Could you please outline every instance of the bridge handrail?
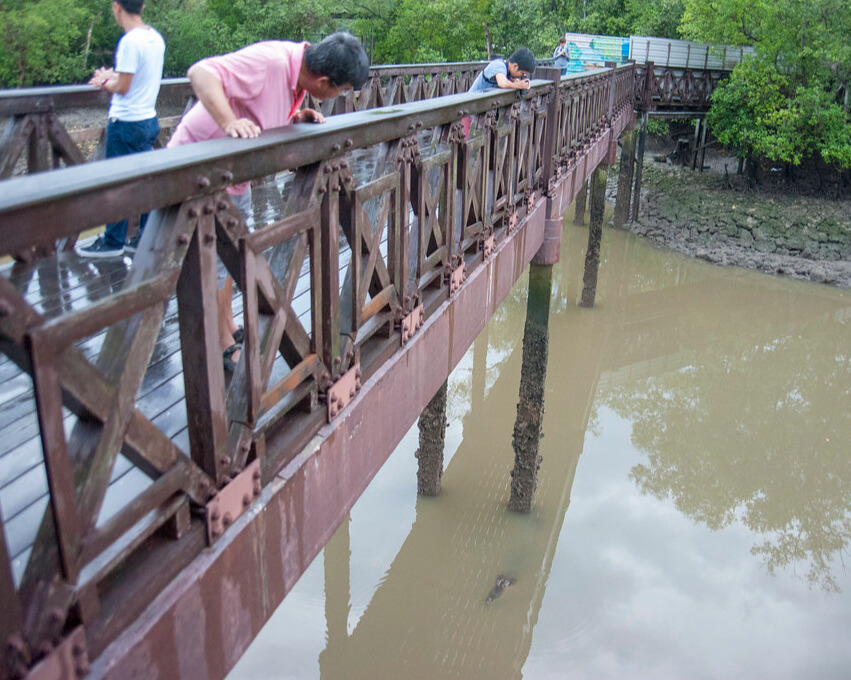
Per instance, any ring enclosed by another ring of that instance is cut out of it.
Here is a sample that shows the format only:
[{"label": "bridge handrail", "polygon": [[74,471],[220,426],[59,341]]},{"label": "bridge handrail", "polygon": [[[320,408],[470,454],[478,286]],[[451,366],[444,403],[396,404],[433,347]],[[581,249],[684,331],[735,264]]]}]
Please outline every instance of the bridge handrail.
[{"label": "bridge handrail", "polygon": [[[253,140],[218,140],[56,170],[48,183],[35,174],[0,183],[0,254],[41,247],[132,212],[153,211],[123,288],[81,307],[41,313],[15,284],[29,281],[26,268],[0,276],[0,349],[31,377],[50,498],[25,571],[16,586],[0,520],[0,603],[5,614],[0,632],[16,641],[17,674],[81,622],[90,656],[96,656],[207,543],[214,543],[239,509],[244,507],[358,390],[462,284],[465,273],[485,264],[488,253],[508,239],[541,204],[553,178],[605,136],[614,119],[632,106],[632,65],[560,77],[557,70],[543,71],[529,92],[467,93],[336,116],[322,126],[302,125],[267,132]],[[170,300],[175,291],[189,444],[184,452],[139,409],[136,399]],[[216,327],[216,263],[220,259],[242,290],[245,343],[238,367],[226,385]],[[230,184],[270,175],[288,170],[287,201],[280,219],[251,233],[224,190]],[[152,478],[152,484],[102,526],[96,523],[118,451]],[[294,312],[296,288],[304,269],[309,280],[306,310]],[[64,437],[65,408],[77,417],[70,437]],[[360,157],[370,161],[374,170],[352,170]],[[121,597],[103,599],[107,589],[120,589]],[[156,540],[156,550],[136,550]],[[271,379],[276,365],[284,377]]]}]

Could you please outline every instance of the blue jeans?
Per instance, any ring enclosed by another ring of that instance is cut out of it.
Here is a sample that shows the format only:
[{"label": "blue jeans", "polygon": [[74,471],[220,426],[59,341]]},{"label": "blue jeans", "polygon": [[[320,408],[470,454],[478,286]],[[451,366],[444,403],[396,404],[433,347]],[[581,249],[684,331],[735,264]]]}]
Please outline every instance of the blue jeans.
[{"label": "blue jeans", "polygon": [[[152,150],[159,134],[160,128],[157,117],[146,120],[129,122],[111,118],[108,123],[106,135],[106,158],[112,158]],[[104,237],[109,246],[117,248],[124,246],[129,222],[125,219],[117,222],[107,225]],[[147,213],[140,217],[140,235],[144,228],[148,217]]]}]

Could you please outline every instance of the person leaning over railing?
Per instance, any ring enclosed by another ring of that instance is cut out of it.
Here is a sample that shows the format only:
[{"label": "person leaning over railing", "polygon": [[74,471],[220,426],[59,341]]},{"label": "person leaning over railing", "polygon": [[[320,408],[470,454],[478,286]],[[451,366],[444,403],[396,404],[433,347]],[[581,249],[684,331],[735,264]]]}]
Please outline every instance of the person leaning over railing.
[{"label": "person leaning over railing", "polygon": [[[171,147],[228,136],[236,138],[256,138],[262,130],[303,122],[324,123],[325,119],[320,112],[307,108],[298,110],[307,93],[318,99],[335,98],[348,89],[360,89],[368,77],[370,61],[356,37],[338,31],[315,45],[282,41],[267,41],[254,44],[232,53],[201,60],[189,68],[187,74],[198,101],[179,123],[167,145]],[[220,275],[220,288],[217,298],[219,339],[226,371],[232,371],[239,359],[243,333],[235,324],[232,311],[233,279]],[[246,182],[227,188],[233,202],[247,221],[251,214],[251,184]]]},{"label": "person leaning over railing", "polygon": [[[468,93],[486,92],[491,89],[499,88],[506,89],[530,89],[529,77],[534,73],[536,66],[536,60],[532,51],[525,47],[520,47],[507,59],[496,59],[490,62],[478,75],[469,89]],[[465,137],[469,137],[469,132],[472,121],[472,117],[465,117],[462,121]]]},{"label": "person leaning over railing", "polygon": [[[152,150],[160,130],[155,106],[161,84],[165,47],[164,39],[153,27],[146,25],[141,16],[144,5],[143,0],[117,0],[112,3],[113,14],[117,23],[125,30],[117,45],[114,69],[97,68],[88,84],[112,93],[106,135],[106,159]],[[147,220],[147,213],[140,217],[139,232],[130,244],[125,244],[128,225],[127,219],[107,225],[105,233],[88,246],[76,246],[77,253],[85,257],[99,258],[121,256],[125,250],[134,251]]]}]

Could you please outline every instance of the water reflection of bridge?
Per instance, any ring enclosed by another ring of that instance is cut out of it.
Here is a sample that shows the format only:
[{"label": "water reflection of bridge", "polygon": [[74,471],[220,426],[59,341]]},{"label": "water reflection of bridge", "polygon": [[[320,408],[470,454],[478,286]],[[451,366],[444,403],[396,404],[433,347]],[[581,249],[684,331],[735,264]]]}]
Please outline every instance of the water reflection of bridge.
[{"label": "water reflection of bridge", "polygon": [[[770,346],[782,336],[793,336],[815,321],[846,319],[851,310],[825,289],[812,287],[790,308],[784,295],[773,296],[775,306],[766,308],[764,294],[742,279],[743,273],[727,270],[721,282],[716,269],[707,275],[700,265],[685,262],[633,292],[630,286],[638,279],[628,254],[633,238],[620,235],[606,247],[603,307],[593,314],[553,320],[561,325],[558,351],[570,355],[567,361],[552,358],[547,379],[560,386],[558,409],[550,408],[546,426],[547,441],[557,441],[560,455],[547,454],[543,463],[533,516],[519,516],[505,511],[511,456],[508,425],[496,423],[492,416],[499,401],[514,403],[520,367],[521,345],[514,344],[501,366],[497,382],[484,394],[488,335],[480,336],[474,346],[471,405],[464,419],[464,438],[445,471],[440,500],[418,498],[416,521],[353,631],[348,635],[348,527],[335,537],[325,552],[327,644],[319,659],[322,678],[334,678],[344,669],[345,677],[519,677],[528,653],[562,527],[595,399],[600,393],[682,369],[704,358],[714,338],[689,334],[689,311],[700,308],[713,318],[728,316],[736,327],[753,327],[752,341]],[[572,276],[559,280],[559,299],[572,303],[582,285],[581,248],[568,247]],[[502,597],[489,605],[484,599],[499,572],[518,578]],[[434,545],[446,541],[450,543],[436,555]],[[705,293],[707,277],[712,277],[712,293]]]}]

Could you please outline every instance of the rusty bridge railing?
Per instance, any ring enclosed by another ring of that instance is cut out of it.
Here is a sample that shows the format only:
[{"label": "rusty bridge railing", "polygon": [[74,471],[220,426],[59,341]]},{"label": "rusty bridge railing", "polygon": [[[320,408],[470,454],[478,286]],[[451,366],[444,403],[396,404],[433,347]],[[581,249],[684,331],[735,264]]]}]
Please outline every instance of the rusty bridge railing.
[{"label": "rusty bridge railing", "polygon": [[[83,142],[98,141],[93,158],[103,158],[105,121],[110,94],[85,84],[8,90],[0,90],[0,120],[7,119],[6,128],[0,143],[0,181],[14,174],[32,173],[78,164],[87,158],[81,146]],[[320,109],[327,115],[351,112],[466,92],[485,62],[455,62],[457,63],[386,66],[371,67],[369,78],[362,89],[321,103],[311,101],[304,103]],[[186,110],[195,100],[187,77],[163,80],[159,98],[160,107],[177,111]],[[86,110],[102,114],[104,123],[80,130],[68,130],[60,115],[71,110]],[[160,117],[163,142],[179,120],[180,114]]]},{"label": "rusty bridge railing", "polygon": [[[325,124],[268,131],[254,141],[225,139],[55,170],[46,184],[38,175],[8,179],[0,185],[0,255],[40,248],[133,213],[152,212],[132,266],[104,280],[72,252],[4,270],[0,282],[0,376],[21,391],[19,419],[0,445],[0,500],[4,508],[0,546],[0,638],[4,648],[0,678],[21,678],[34,666],[85,669],[206,546],[216,542],[326,422],[332,422],[365,382],[388,361],[503,239],[512,238],[552,180],[632,104],[634,65],[536,82],[528,93],[458,94],[334,116]],[[221,260],[241,290],[244,350],[234,374],[225,375],[216,327],[217,265]],[[277,206],[250,230],[224,190],[231,183],[270,178],[265,187]],[[144,481],[132,490],[114,491],[121,502],[105,507],[120,466]],[[404,97],[416,99],[427,84],[414,76]],[[157,415],[151,408],[154,391],[172,405]],[[402,101],[391,86],[382,102]],[[29,487],[19,482],[29,473],[38,481]],[[464,118],[471,118],[470,135],[464,135]]]}]

